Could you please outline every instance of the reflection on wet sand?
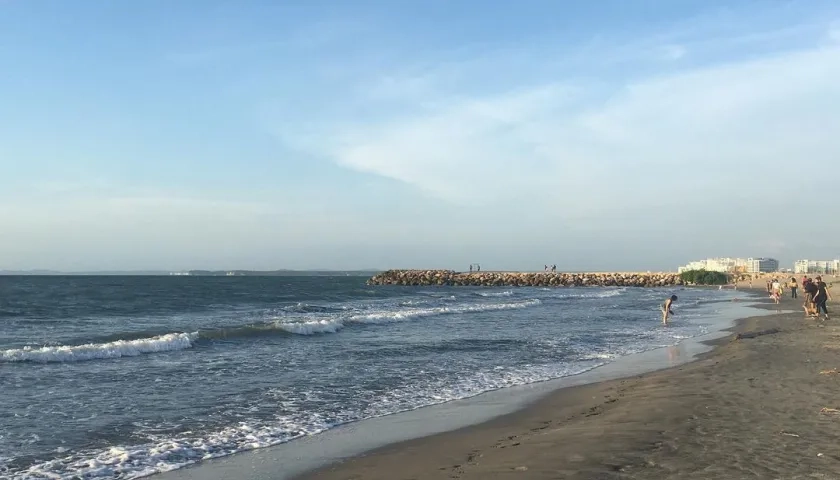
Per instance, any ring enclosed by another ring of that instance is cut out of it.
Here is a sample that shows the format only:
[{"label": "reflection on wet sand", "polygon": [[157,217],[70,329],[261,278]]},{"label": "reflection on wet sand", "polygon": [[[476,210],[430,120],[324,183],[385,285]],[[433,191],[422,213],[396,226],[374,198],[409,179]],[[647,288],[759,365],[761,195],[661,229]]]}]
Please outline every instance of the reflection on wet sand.
[{"label": "reflection on wet sand", "polygon": [[670,346],[666,348],[669,363],[672,365],[682,363],[682,358],[686,356],[685,345],[682,343],[674,346]]}]

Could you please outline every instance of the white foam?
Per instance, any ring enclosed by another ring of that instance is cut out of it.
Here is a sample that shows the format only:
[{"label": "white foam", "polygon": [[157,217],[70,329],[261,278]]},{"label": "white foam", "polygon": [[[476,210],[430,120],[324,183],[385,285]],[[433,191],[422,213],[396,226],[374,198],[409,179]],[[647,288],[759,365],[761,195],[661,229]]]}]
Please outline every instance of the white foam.
[{"label": "white foam", "polygon": [[[283,416],[269,423],[243,422],[195,437],[186,436],[162,438],[146,444],[128,446],[122,445],[99,450],[84,450],[28,467],[24,470],[11,472],[14,480],[57,479],[83,478],[90,479],[135,479],[178,469],[201,461],[280,444],[302,437],[317,434],[344,423],[406,411],[426,406],[474,396],[491,390],[525,384],[576,374],[593,368],[598,365],[543,365],[520,371],[499,367],[488,371],[476,372],[462,378],[453,384],[444,379],[432,378],[427,382],[390,391],[385,393],[369,392],[373,396],[366,409],[340,414],[330,423],[317,412],[303,412],[299,415]],[[307,398],[319,396],[319,392],[310,392]]]},{"label": "white foam", "polygon": [[409,307],[410,302],[401,302],[400,306],[408,308],[370,311],[349,316],[333,316],[326,318],[289,319],[283,318],[277,319],[272,326],[290,333],[301,335],[311,335],[323,333],[336,333],[350,323],[365,323],[369,324],[394,322],[416,318],[448,314],[467,313],[524,308],[540,304],[540,300],[533,299],[520,302],[489,304],[474,304],[434,307]]},{"label": "white foam", "polygon": [[335,333],[345,326],[340,320],[321,319],[319,320],[297,321],[279,321],[275,322],[276,327],[290,333],[302,335],[311,335],[321,333]]},{"label": "white foam", "polygon": [[360,314],[349,317],[348,321],[363,323],[380,323],[404,320],[417,317],[423,317],[450,314],[482,312],[525,308],[538,305],[542,302],[538,299],[525,300],[527,301],[495,304],[474,304],[455,306],[436,307],[428,308],[417,308],[397,310],[381,311]]},{"label": "white foam", "polygon": [[495,292],[478,292],[478,295],[485,297],[505,297],[513,295],[513,291],[507,290],[509,291]]},{"label": "white foam", "polygon": [[198,332],[191,333],[173,333],[147,338],[132,340],[120,340],[112,342],[96,344],[92,343],[73,346],[47,346],[39,348],[28,347],[0,351],[0,361],[11,362],[55,363],[66,362],[72,362],[102,359],[111,359],[123,357],[131,357],[143,354],[181,350],[191,348],[198,337]]},{"label": "white foam", "polygon": [[610,360],[616,358],[618,355],[614,353],[591,353],[583,356],[578,359],[582,361],[597,360]]},{"label": "white foam", "polygon": [[626,288],[621,288],[619,289],[611,289],[604,291],[600,291],[587,293],[577,294],[562,295],[562,298],[608,298],[618,296],[623,294],[627,291]]}]

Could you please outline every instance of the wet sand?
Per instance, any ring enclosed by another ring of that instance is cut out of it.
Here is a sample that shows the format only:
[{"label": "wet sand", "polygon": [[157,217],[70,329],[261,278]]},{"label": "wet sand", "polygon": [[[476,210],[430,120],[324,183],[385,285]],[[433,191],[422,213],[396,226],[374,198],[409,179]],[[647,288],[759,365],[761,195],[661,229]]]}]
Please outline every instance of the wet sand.
[{"label": "wet sand", "polygon": [[[731,335],[717,341],[718,347],[691,364],[624,379],[559,390],[521,411],[476,426],[392,445],[302,476],[300,480],[494,479],[595,479],[840,478],[840,409],[840,404],[840,362],[840,322],[834,319],[824,323],[804,318],[800,300],[785,298],[779,308],[796,312],[742,319]],[[758,298],[768,308],[778,308],[765,298]],[[828,305],[831,312],[840,306],[836,300]]]}]

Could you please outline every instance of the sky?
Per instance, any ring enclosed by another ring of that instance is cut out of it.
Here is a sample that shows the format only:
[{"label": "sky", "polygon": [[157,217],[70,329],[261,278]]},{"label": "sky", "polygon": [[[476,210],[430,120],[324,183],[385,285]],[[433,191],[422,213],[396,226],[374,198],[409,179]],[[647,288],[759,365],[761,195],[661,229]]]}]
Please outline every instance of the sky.
[{"label": "sky", "polygon": [[795,258],[826,259],[840,257],[840,3],[828,0],[796,1],[639,0],[486,2],[477,0],[369,1],[126,0],[122,1],[0,0],[0,269],[88,270],[465,268],[476,262],[486,270],[540,270],[547,263],[564,270],[671,270],[691,260],[715,256],[771,256],[791,267]]}]

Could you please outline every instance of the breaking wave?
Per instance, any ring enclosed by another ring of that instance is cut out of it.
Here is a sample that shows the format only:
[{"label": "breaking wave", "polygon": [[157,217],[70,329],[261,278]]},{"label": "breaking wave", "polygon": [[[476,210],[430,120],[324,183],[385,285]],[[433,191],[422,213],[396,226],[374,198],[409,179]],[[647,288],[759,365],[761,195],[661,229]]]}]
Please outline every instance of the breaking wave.
[{"label": "breaking wave", "polygon": [[131,340],[120,340],[104,343],[91,343],[73,346],[46,346],[38,348],[32,347],[25,347],[17,349],[0,350],[0,360],[7,362],[22,362],[45,363],[72,362],[102,359],[111,359],[138,356],[142,354],[175,351],[191,348],[198,337],[198,332],[191,333],[171,333],[154,337]]},{"label": "breaking wave", "polygon": [[225,328],[203,330],[190,333],[176,332],[136,339],[136,334],[124,334],[131,339],[120,339],[98,343],[35,347],[30,346],[14,349],[0,350],[0,362],[60,363],[133,357],[144,354],[177,351],[192,348],[201,340],[220,340],[282,334],[309,335],[335,333],[349,324],[372,324],[394,322],[415,318],[451,314],[461,314],[525,308],[542,303],[537,298],[527,301],[491,304],[472,304],[424,308],[418,307],[373,311],[348,315],[331,315],[327,317],[282,317],[270,322]]}]

